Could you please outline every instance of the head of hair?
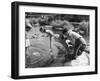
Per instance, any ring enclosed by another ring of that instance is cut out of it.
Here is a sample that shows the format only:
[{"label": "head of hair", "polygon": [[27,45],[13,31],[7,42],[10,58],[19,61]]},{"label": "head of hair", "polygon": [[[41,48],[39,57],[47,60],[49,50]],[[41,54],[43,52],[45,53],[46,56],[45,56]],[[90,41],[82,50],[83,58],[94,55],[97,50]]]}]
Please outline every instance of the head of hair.
[{"label": "head of hair", "polygon": [[72,30],[75,28],[73,26],[69,21],[65,20],[62,25],[63,29],[67,31]]}]

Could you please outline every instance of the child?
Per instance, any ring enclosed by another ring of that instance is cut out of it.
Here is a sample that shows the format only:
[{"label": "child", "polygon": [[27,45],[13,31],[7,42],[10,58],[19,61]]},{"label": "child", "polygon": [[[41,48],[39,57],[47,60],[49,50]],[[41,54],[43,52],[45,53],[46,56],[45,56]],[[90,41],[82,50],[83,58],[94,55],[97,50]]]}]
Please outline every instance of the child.
[{"label": "child", "polygon": [[77,33],[73,31],[72,30],[69,24],[64,24],[63,27],[64,28],[63,33],[65,35],[71,40],[74,46],[74,51],[72,59],[74,59],[78,56],[82,54],[82,53],[86,47],[86,42],[84,38],[80,35]]}]

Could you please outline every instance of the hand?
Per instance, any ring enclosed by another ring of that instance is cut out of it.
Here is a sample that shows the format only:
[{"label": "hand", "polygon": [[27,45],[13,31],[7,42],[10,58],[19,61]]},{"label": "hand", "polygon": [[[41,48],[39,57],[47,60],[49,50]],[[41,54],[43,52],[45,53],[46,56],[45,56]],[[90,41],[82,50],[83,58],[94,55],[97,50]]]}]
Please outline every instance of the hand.
[{"label": "hand", "polygon": [[59,34],[55,34],[54,36],[55,38],[59,38],[61,36]]}]

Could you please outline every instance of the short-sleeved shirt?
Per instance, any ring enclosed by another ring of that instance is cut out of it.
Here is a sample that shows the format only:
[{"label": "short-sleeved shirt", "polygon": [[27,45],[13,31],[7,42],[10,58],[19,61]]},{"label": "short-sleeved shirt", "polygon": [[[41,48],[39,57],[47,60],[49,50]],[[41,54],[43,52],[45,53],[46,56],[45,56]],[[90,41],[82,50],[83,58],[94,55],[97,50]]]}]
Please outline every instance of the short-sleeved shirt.
[{"label": "short-sleeved shirt", "polygon": [[70,40],[71,40],[73,44],[75,44],[75,40],[82,37],[82,36],[75,32],[71,30],[69,30],[66,34]]},{"label": "short-sleeved shirt", "polygon": [[28,39],[26,39],[26,44],[25,45],[26,47],[30,46],[30,40]]}]

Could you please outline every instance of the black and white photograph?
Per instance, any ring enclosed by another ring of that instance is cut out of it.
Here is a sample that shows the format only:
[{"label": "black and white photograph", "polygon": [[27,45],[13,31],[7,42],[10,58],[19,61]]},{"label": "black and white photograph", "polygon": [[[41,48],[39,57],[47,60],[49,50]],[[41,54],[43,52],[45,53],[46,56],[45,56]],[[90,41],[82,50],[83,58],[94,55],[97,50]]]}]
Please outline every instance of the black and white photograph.
[{"label": "black and white photograph", "polygon": [[90,27],[89,23],[89,15],[85,15],[67,14],[53,14],[28,12],[26,12],[25,15],[25,68],[29,68],[50,67],[68,66],[88,66],[90,63],[90,52],[89,48],[90,43],[89,38]]},{"label": "black and white photograph", "polygon": [[12,78],[16,79],[33,78],[49,77],[62,76],[82,75],[91,74],[97,74],[97,7],[95,6],[90,6],[70,5],[53,4],[43,3],[37,3],[17,2],[13,2],[12,5],[12,58],[12,74]]}]

